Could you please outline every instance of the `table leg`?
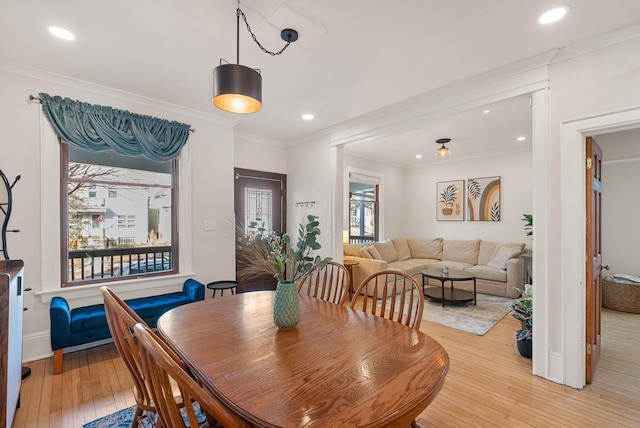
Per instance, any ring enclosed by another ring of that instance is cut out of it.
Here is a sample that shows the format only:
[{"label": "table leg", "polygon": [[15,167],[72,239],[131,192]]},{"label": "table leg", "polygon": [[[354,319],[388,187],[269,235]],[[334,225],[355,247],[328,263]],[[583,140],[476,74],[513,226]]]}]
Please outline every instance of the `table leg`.
[{"label": "table leg", "polygon": [[474,305],[477,305],[477,299],[476,282],[476,278],[473,279],[474,289]]},{"label": "table leg", "polygon": [[441,280],[442,298],[442,306],[444,309],[445,305],[445,284],[446,280]]}]

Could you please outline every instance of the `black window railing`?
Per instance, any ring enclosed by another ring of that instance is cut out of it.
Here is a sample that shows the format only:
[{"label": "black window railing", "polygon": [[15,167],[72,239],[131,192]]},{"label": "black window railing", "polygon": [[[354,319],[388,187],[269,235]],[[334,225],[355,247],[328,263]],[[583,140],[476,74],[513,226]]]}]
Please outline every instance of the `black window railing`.
[{"label": "black window railing", "polygon": [[158,272],[174,270],[172,246],[158,246],[156,247],[140,247],[118,248],[73,250],[68,252],[68,277],[69,282],[118,277],[136,276]]},{"label": "black window railing", "polygon": [[376,237],[372,236],[366,236],[350,235],[349,238],[349,243],[356,244],[360,244],[370,242],[374,242]]}]

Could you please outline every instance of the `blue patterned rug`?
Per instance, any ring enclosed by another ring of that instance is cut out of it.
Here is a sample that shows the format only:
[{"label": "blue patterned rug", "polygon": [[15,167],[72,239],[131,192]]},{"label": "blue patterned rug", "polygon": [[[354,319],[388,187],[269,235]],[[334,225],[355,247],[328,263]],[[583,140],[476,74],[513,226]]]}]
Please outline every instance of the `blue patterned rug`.
[{"label": "blue patterned rug", "polygon": [[[130,428],[132,425],[135,412],[136,406],[132,406],[89,422],[83,425],[83,428]],[[201,411],[198,403],[194,403],[194,408],[200,424],[206,421],[206,417]],[[155,425],[147,418],[143,418],[139,426],[142,428],[151,428]],[[187,427],[189,426],[185,415],[183,412],[183,418]],[[155,414],[149,417],[153,417],[155,423]]]}]

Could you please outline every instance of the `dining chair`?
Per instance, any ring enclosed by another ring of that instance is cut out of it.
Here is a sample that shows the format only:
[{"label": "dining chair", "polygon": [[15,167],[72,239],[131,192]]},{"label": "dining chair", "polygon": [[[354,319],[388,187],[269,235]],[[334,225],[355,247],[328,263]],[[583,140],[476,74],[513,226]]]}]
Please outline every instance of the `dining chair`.
[{"label": "dining chair", "polygon": [[[158,416],[164,426],[169,427],[211,427],[242,428],[250,426],[238,415],[233,413],[229,408],[200,386],[181,366],[179,357],[144,324],[139,322],[134,328],[135,334],[139,341],[142,360],[143,372],[150,385],[150,390],[158,411]],[[174,397],[173,383],[177,385],[182,401],[186,403],[197,401],[201,410],[208,416],[208,422],[200,425],[193,406],[185,406],[182,412]],[[185,424],[185,417],[188,424]]]},{"label": "dining chair", "polygon": [[337,262],[329,261],[324,268],[316,270],[308,277],[303,278],[299,285],[298,290],[300,292],[306,288],[306,295],[317,298],[340,305],[344,303],[347,294],[349,290],[350,276],[348,271],[345,266]]},{"label": "dining chair", "polygon": [[373,273],[363,280],[355,292],[349,307],[356,309],[361,305],[361,310],[402,324],[415,329],[419,329],[424,308],[424,298],[420,287],[414,277],[404,272],[389,270],[384,270]]},{"label": "dining chair", "polygon": [[119,354],[124,362],[133,381],[134,387],[134,397],[137,405],[133,420],[132,427],[138,426],[146,411],[148,419],[152,424],[154,420],[149,413],[157,413],[142,372],[142,366],[137,341],[133,334],[133,328],[136,324],[141,323],[146,325],[139,315],[132,310],[117,294],[104,285],[100,290],[103,296],[105,313],[108,326]]}]

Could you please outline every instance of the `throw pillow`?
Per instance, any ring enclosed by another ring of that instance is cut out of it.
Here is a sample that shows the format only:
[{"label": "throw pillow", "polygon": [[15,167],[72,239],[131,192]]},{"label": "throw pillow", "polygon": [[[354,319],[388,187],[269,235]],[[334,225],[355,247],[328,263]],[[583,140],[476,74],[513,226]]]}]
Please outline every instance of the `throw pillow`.
[{"label": "throw pillow", "polygon": [[396,250],[393,244],[390,240],[387,240],[382,242],[376,242],[373,244],[379,253],[381,257],[381,259],[387,262],[392,262],[397,260],[397,255]]},{"label": "throw pillow", "polygon": [[434,239],[408,239],[408,246],[409,246],[412,258],[423,259],[431,259],[442,260],[443,242],[443,238],[438,238]]},{"label": "throw pillow", "polygon": [[496,248],[492,257],[487,266],[497,269],[506,270],[507,262],[508,260],[521,254],[521,250],[516,248],[511,247],[506,245],[500,245],[496,247]]},{"label": "throw pillow", "polygon": [[362,258],[373,259],[373,258],[369,252],[367,247],[362,247],[360,250],[360,255]]},{"label": "throw pillow", "polygon": [[363,251],[364,251],[369,254],[370,258],[378,260],[384,260],[373,243],[369,245],[363,247]]},{"label": "throw pillow", "polygon": [[411,252],[406,238],[397,238],[391,240],[395,248],[397,255],[397,260],[402,261],[407,260],[411,258]]}]

